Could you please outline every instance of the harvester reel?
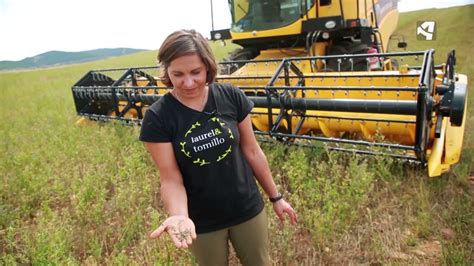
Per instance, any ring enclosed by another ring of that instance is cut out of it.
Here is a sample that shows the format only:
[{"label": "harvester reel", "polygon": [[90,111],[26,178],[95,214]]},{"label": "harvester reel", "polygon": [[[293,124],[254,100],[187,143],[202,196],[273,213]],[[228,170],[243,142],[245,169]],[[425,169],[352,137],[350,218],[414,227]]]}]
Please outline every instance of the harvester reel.
[{"label": "harvester reel", "polygon": [[[446,68],[434,66],[433,50],[422,52],[339,55],[275,59],[256,58],[251,60],[227,61],[222,63],[221,69],[235,65],[239,70],[217,76],[218,82],[231,83],[243,90],[254,104],[254,108],[251,112],[255,133],[268,141],[272,139],[306,146],[315,141],[327,143],[327,149],[361,154],[386,155],[408,160],[426,162],[432,168],[442,169],[432,172],[438,175],[452,164],[458,161],[462,144],[467,89],[467,77],[459,75],[462,79],[458,82],[454,73],[454,52],[449,56]],[[143,67],[139,68],[99,70],[90,71],[72,87],[78,115],[99,121],[117,120],[140,125],[143,115],[149,107],[171,89],[163,85],[158,77],[158,67]],[[422,65],[413,67],[404,66],[404,70],[384,69],[378,70],[368,69],[366,62],[372,58],[398,59],[401,63],[406,56],[416,58],[423,56]],[[314,72],[311,63],[318,60],[328,62],[351,62],[350,69],[355,69],[354,63],[366,66],[366,71],[346,71]],[[445,155],[444,151],[446,143],[455,143]],[[351,49],[366,49],[360,45]],[[344,44],[343,49],[348,50],[349,44]],[[449,157],[448,161],[442,161],[444,156]],[[433,153],[440,159],[433,160]],[[433,127],[434,117],[437,123]]]}]

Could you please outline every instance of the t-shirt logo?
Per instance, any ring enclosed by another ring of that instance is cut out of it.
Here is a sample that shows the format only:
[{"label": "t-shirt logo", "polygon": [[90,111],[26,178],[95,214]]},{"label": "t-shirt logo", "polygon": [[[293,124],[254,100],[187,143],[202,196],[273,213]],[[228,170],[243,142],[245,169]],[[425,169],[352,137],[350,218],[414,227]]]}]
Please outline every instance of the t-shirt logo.
[{"label": "t-shirt logo", "polygon": [[234,139],[233,133],[224,121],[215,116],[203,121],[196,121],[186,132],[183,138],[179,143],[181,152],[187,157],[191,159],[193,163],[202,166],[223,160],[229,154],[232,152],[232,146]]}]

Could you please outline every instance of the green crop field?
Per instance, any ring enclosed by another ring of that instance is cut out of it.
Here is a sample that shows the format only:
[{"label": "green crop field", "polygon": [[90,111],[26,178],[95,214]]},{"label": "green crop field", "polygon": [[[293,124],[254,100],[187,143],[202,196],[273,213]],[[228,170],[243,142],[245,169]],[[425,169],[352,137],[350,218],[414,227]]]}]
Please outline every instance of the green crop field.
[{"label": "green crop field", "polygon": [[[193,264],[192,258],[186,250],[176,250],[167,235],[160,240],[150,240],[147,235],[167,216],[159,199],[159,176],[142,144],[137,140],[139,128],[112,123],[77,126],[71,86],[90,69],[155,65],[156,50],[89,63],[46,69],[0,73],[0,237],[0,264],[67,265],[85,264],[180,265]],[[469,108],[462,161],[441,177],[428,179],[425,167],[382,157],[367,157],[327,152],[323,150],[263,144],[276,181],[299,214],[298,226],[281,226],[267,204],[271,232],[271,255],[276,265],[354,264],[425,264],[467,265],[474,263],[474,185],[468,178],[474,171],[474,138],[472,134],[474,121],[473,78],[474,43],[471,37],[474,33],[474,5],[440,10],[427,10],[402,14],[398,32],[406,35],[409,50],[435,48],[437,63],[443,63],[450,48],[457,50],[457,72],[468,75],[470,86]],[[436,20],[438,27],[437,41],[418,41],[415,36],[416,22],[422,20]],[[231,45],[224,47],[212,44],[219,59],[232,49]],[[231,262],[236,263],[235,256],[231,255]]]}]

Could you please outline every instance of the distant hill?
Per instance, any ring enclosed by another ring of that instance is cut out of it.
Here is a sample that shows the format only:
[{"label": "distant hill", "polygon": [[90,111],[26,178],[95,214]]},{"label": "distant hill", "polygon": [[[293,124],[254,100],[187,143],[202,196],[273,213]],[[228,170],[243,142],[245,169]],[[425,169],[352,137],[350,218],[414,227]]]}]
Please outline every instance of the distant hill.
[{"label": "distant hill", "polygon": [[18,61],[0,61],[0,70],[22,69],[29,68],[39,68],[43,67],[79,63],[103,59],[110,57],[125,55],[143,51],[147,51],[142,49],[120,48],[105,48],[103,49],[99,49],[86,51],[76,52],[52,51],[44,53]]},{"label": "distant hill", "polygon": [[[410,12],[401,13],[399,23],[395,34],[403,35],[408,45],[407,51],[417,51],[431,49],[435,49],[435,63],[439,64],[444,63],[447,57],[447,53],[452,49],[456,49],[456,69],[459,73],[468,74],[470,87],[472,87],[474,80],[472,74],[474,71],[474,64],[472,64],[474,57],[473,49],[474,45],[474,38],[470,37],[474,32],[474,4],[469,5],[438,9],[428,9]],[[421,21],[436,21],[436,39],[431,41],[422,40],[418,40],[416,35],[417,25]],[[389,50],[393,52],[402,51],[404,50],[396,48],[396,41],[391,41]]]}]

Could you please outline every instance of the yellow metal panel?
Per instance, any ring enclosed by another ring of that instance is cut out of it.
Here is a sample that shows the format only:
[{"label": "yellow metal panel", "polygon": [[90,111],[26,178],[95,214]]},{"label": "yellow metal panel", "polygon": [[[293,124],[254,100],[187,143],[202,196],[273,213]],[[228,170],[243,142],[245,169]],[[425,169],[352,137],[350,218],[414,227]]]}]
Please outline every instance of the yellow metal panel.
[{"label": "yellow metal panel", "polygon": [[380,22],[379,27],[379,31],[381,35],[381,39],[383,48],[383,52],[387,52],[388,45],[390,37],[397,27],[399,15],[398,10],[393,10],[383,17],[383,18]]},{"label": "yellow metal panel", "polygon": [[449,169],[449,165],[442,164],[442,159],[444,147],[446,132],[446,126],[448,122],[448,118],[444,118],[442,124],[442,128],[441,132],[440,137],[434,140],[428,160],[428,173],[430,177],[438,176]]}]

